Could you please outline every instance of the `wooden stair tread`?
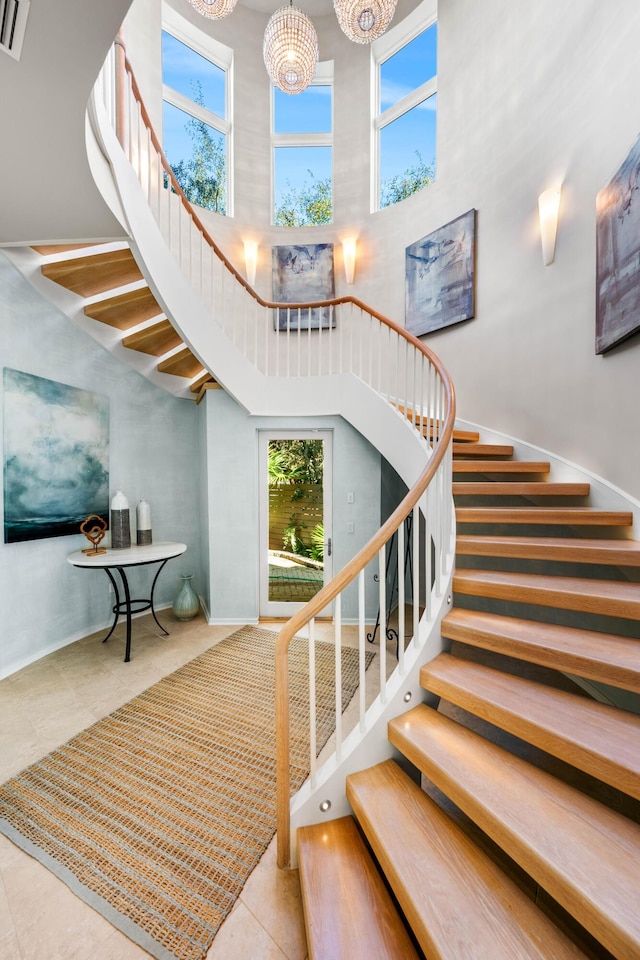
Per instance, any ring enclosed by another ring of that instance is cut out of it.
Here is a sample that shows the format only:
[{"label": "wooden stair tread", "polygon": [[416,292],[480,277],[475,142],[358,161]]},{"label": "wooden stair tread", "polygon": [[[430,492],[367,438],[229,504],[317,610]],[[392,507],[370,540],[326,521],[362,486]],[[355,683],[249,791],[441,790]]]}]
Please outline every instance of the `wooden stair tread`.
[{"label": "wooden stair tread", "polygon": [[[467,442],[478,443],[480,435],[478,431],[466,430],[454,428],[453,433],[453,440],[460,442]],[[425,418],[422,422],[422,431],[423,435],[433,438],[435,432],[434,427],[441,431],[442,427],[442,421]],[[413,421],[414,417],[414,410],[399,404],[396,408],[400,414],[404,414],[408,419]],[[420,414],[416,414],[416,427],[421,420]]]},{"label": "wooden stair tread", "polygon": [[461,608],[453,608],[441,622],[442,634],[446,638],[505,655],[640,693],[640,652],[635,639],[554,624],[543,623]]},{"label": "wooden stair tread", "polygon": [[587,507],[464,507],[457,507],[456,518],[459,523],[510,523],[585,526],[632,526],[633,516],[630,511],[600,510]]},{"label": "wooden stair tread", "polygon": [[640,887],[640,826],[566,785],[423,704],[389,722],[389,738],[394,745],[517,862],[615,956],[631,960],[640,956],[640,911],[637,904]]},{"label": "wooden stair tread", "polygon": [[162,311],[150,289],[146,287],[141,287],[85,306],[84,311],[86,316],[121,330],[126,330],[141,323],[161,315]]},{"label": "wooden stair tread", "polygon": [[444,699],[522,739],[635,798],[640,800],[640,717],[598,702],[443,652],[423,667],[420,674],[422,686]]},{"label": "wooden stair tread", "polygon": [[404,924],[352,817],[348,817],[298,829],[297,838],[300,882],[310,960],[338,960],[349,957],[365,957],[375,960],[417,960],[417,954]]},{"label": "wooden stair tread", "polygon": [[453,473],[511,474],[512,473],[545,474],[550,472],[550,463],[542,461],[488,460],[460,460],[454,459],[452,463]]},{"label": "wooden stair tread", "polygon": [[514,452],[513,445],[495,444],[476,442],[456,442],[455,435],[452,447],[453,456],[466,456],[491,457],[495,456],[512,457]]},{"label": "wooden stair tread", "polygon": [[212,387],[215,385],[219,386],[211,374],[205,370],[201,376],[192,383],[191,383],[189,388],[191,392],[198,393],[202,387],[210,383]]},{"label": "wooden stair tread", "polygon": [[546,496],[550,495],[561,496],[588,496],[590,491],[590,483],[548,482],[491,481],[483,482],[462,482],[452,483],[453,495],[481,495]]},{"label": "wooden stair tread", "polygon": [[[536,907],[533,903],[400,768],[392,759],[347,777],[347,796],[424,953],[432,960],[510,960],[517,958],[565,960],[584,956]],[[368,957],[367,951],[356,951],[342,956]]]},{"label": "wooden stair tread", "polygon": [[191,379],[203,371],[203,364],[193,355],[189,349],[185,347],[185,349],[178,352],[165,360],[161,361],[157,366],[158,371],[162,373],[166,373]]},{"label": "wooden stair tread", "polygon": [[127,336],[122,341],[123,346],[154,356],[161,356],[183,343],[182,338],[174,329],[170,321],[166,319]]},{"label": "wooden stair tread", "polygon": [[141,280],[142,275],[130,249],[125,248],[73,259],[43,264],[40,270],[44,276],[74,292],[85,297],[96,295],[121,286]]},{"label": "wooden stair tread", "polygon": [[458,593],[567,609],[640,620],[640,584],[625,582],[539,575],[475,569],[456,569],[453,580],[453,590]]},{"label": "wooden stair tread", "polygon": [[486,536],[461,534],[457,537],[456,552],[461,555],[488,556],[563,561],[577,563],[611,564],[621,566],[640,566],[640,541],[630,540],[535,537]]}]

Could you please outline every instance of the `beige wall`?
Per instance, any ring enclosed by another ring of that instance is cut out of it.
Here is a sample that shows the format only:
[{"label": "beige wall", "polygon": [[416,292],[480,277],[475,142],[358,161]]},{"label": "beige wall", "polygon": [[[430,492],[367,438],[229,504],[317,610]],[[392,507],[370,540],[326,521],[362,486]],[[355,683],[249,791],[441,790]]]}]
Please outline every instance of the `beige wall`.
[{"label": "beige wall", "polygon": [[[337,293],[352,292],[399,322],[404,322],[405,246],[474,206],[478,211],[477,318],[428,337],[455,378],[460,416],[550,449],[602,475],[640,498],[640,447],[636,419],[639,385],[640,342],[633,339],[604,357],[595,357],[595,195],[623,160],[640,129],[639,81],[640,6],[636,0],[559,4],[553,0],[501,2],[497,0],[439,0],[439,55],[438,178],[435,184],[401,204],[372,215],[369,211],[369,49],[348,42],[331,16],[316,19],[322,59],[335,59],[335,225],[294,230],[270,227],[269,89],[260,46],[267,17],[239,5],[229,19],[210,24],[183,2],[171,1],[177,10],[235,50],[235,219],[206,215],[213,233],[233,261],[242,269],[242,239],[249,234],[260,239],[259,292],[271,295],[270,248],[273,243],[335,241],[353,231],[360,237],[356,284],[347,289],[337,269]],[[543,267],[537,227],[537,194],[558,180],[564,185],[555,264]],[[416,5],[401,0],[394,23]]]}]

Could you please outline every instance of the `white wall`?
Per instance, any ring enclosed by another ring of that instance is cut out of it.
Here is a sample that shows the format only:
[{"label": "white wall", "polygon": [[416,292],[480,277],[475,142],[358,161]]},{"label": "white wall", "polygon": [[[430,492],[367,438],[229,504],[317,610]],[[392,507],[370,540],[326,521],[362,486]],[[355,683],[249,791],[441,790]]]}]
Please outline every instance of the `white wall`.
[{"label": "white wall", "polygon": [[[257,287],[265,297],[271,294],[271,244],[335,241],[350,232],[359,234],[359,251],[355,286],[347,289],[342,278],[340,249],[336,254],[337,294],[352,292],[397,321],[404,322],[404,279],[406,246],[474,206],[478,211],[477,318],[428,337],[429,344],[441,355],[455,380],[460,416],[545,447],[600,474],[635,496],[640,496],[640,459],[635,410],[640,389],[636,372],[640,343],[637,337],[604,356],[595,356],[595,196],[624,158],[640,129],[640,102],[635,94],[640,80],[640,5],[634,0],[618,0],[614,6],[591,0],[570,4],[553,2],[439,0],[438,182],[397,206],[369,214],[369,49],[346,41],[332,15],[315,18],[322,58],[335,59],[335,224],[296,230],[270,227],[269,89],[260,46],[266,16],[239,5],[229,19],[209,23],[186,4],[170,0],[188,19],[235,49],[236,213],[234,220],[204,213],[215,239],[242,270],[242,237],[251,235],[261,240]],[[555,264],[543,267],[537,225],[537,196],[544,189],[560,180],[564,186]],[[400,0],[394,25],[416,5]]]},{"label": "white wall", "polygon": [[[150,504],[154,540],[181,540],[189,547],[184,557],[170,562],[159,578],[156,591],[156,606],[170,605],[179,590],[178,573],[193,572],[196,590],[201,587],[197,414],[195,403],[176,399],[154,386],[115,358],[38,294],[0,253],[0,354],[3,366],[106,395],[110,402],[110,490],[123,489],[133,509],[138,499],[145,498]],[[110,609],[114,602],[105,573],[73,569],[65,560],[68,554],[88,545],[83,535],[78,535],[0,545],[0,677],[113,621]],[[148,596],[149,572],[133,571],[130,579],[133,596]],[[3,414],[0,391],[0,419]]]},{"label": "white wall", "polygon": [[[316,429],[333,431],[333,541],[334,573],[338,572],[378,530],[380,517],[381,456],[353,427],[339,417],[251,417],[223,390],[210,390],[206,396],[206,419],[209,522],[207,533],[210,574],[208,608],[211,619],[216,622],[252,622],[258,618],[259,525],[258,432],[265,429],[300,430]],[[368,614],[375,616],[377,600],[372,569],[367,579]],[[343,617],[356,616],[356,611],[347,605],[343,610]],[[354,523],[354,534],[347,534],[347,521]],[[353,492],[353,503],[347,503],[347,492]]]}]

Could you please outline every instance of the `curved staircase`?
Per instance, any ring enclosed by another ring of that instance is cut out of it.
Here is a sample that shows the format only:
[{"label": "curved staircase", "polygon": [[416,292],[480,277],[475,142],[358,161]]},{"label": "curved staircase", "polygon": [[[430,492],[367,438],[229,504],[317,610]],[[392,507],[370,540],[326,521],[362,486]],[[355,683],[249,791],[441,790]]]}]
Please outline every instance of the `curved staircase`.
[{"label": "curved staircase", "polygon": [[640,559],[640,543],[627,539],[632,514],[588,507],[589,484],[552,482],[549,463],[514,460],[511,446],[454,437],[454,490],[458,530],[453,606],[441,623],[446,649],[420,670],[425,701],[389,722],[388,736],[399,755],[347,778],[347,794],[354,816],[299,830],[298,849],[310,958],[415,957],[479,960],[640,957],[640,717],[610,702],[640,691],[640,654],[636,639],[640,617],[640,586],[633,581]]},{"label": "curved staircase", "polygon": [[[191,397],[199,401],[205,390],[217,385],[213,377],[185,343],[163,310],[142,273],[129,246],[120,244],[114,250],[112,244],[100,245],[71,244],[67,245],[35,245],[31,248],[39,255],[38,268],[42,276],[80,298],[84,327],[97,339],[114,352],[119,348],[136,352],[144,358],[128,352],[129,363],[154,382],[176,396]],[[106,337],[99,326],[86,322],[91,320],[110,328]]]}]

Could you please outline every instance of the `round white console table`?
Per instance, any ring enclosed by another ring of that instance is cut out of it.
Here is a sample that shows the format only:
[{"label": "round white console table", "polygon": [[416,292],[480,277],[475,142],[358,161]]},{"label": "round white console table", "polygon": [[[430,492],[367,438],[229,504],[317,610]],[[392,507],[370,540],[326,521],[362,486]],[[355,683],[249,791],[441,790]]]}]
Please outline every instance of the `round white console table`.
[{"label": "round white console table", "polygon": [[[132,615],[150,609],[158,627],[168,636],[168,632],[157,620],[153,603],[155,587],[160,573],[168,561],[183,554],[187,548],[185,544],[177,542],[161,542],[151,544],[135,545],[125,549],[108,549],[102,553],[77,551],[67,556],[67,562],[76,567],[87,569],[101,569],[106,572],[114,588],[116,601],[113,608],[114,622],[103,642],[107,641],[112,634],[121,615],[126,615],[126,635],[125,662],[130,662],[131,644],[131,627]],[[160,563],[153,580],[148,598],[131,598],[126,571],[129,567],[150,565]],[[112,571],[119,572],[124,598],[121,599],[117,581]]]}]

